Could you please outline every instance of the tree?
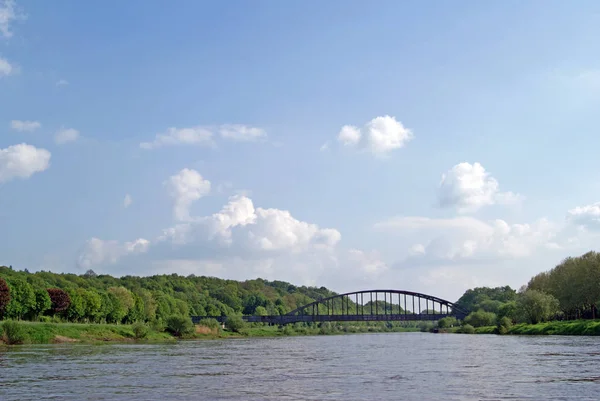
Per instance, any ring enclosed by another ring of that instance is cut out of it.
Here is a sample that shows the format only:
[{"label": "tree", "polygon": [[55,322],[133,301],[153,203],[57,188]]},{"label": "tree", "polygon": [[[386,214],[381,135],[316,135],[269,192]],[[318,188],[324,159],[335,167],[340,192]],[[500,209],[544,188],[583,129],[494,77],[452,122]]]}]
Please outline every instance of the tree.
[{"label": "tree", "polygon": [[11,298],[10,291],[10,289],[4,279],[0,277],[0,320],[3,319],[6,308],[10,302]]},{"label": "tree", "polygon": [[464,320],[465,323],[474,326],[472,327],[492,326],[496,324],[497,318],[496,314],[490,312],[486,312],[482,310],[478,310],[480,311],[470,313]]},{"label": "tree", "polygon": [[235,315],[233,316],[228,316],[226,321],[225,323],[225,327],[230,331],[239,333],[242,332],[246,325],[246,323],[242,318],[241,316]]},{"label": "tree", "polygon": [[65,311],[69,308],[71,301],[69,295],[64,291],[58,288],[51,288],[47,290],[48,294],[51,300],[51,310],[53,314],[57,314]]},{"label": "tree", "polygon": [[9,279],[8,284],[10,288],[11,300],[7,306],[5,313],[10,318],[19,320],[30,313],[36,306],[36,300],[33,287],[23,279],[19,277],[14,277]]},{"label": "tree", "polygon": [[166,322],[166,327],[169,332],[178,337],[191,334],[194,332],[194,326],[190,317],[189,316],[173,315],[168,318]]},{"label": "tree", "polygon": [[30,317],[32,318],[36,318],[43,314],[52,307],[52,303],[50,297],[47,291],[42,289],[37,289],[33,292],[35,292],[35,307],[31,310]]},{"label": "tree", "polygon": [[534,290],[527,290],[520,294],[517,302],[518,308],[518,312],[522,319],[528,323],[535,324],[545,321],[555,316],[560,310],[558,300],[550,294],[546,294],[540,291]]}]

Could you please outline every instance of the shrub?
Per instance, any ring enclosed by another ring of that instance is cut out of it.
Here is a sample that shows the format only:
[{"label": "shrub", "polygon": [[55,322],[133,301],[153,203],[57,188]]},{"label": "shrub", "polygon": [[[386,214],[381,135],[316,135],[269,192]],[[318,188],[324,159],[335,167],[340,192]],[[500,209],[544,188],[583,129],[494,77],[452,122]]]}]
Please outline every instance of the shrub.
[{"label": "shrub", "polygon": [[220,328],[220,324],[216,319],[212,318],[204,318],[199,321],[198,325],[206,327],[212,329],[218,329]]},{"label": "shrub", "polygon": [[38,317],[39,321],[39,322],[46,323],[50,323],[52,322],[52,318],[49,316],[45,316],[43,315]]},{"label": "shrub", "polygon": [[149,328],[148,327],[145,323],[141,322],[137,322],[133,324],[132,329],[134,334],[134,338],[139,339],[141,339],[146,338],[149,332]]},{"label": "shrub", "polygon": [[8,320],[4,322],[2,326],[5,341],[9,344],[21,344],[25,341],[26,337],[25,331],[22,323],[15,321]]},{"label": "shrub", "polygon": [[226,321],[225,323],[225,327],[229,330],[233,332],[241,333],[245,327],[247,323],[243,320],[241,316],[229,316]]},{"label": "shrub", "polygon": [[434,325],[432,322],[428,321],[421,321],[423,322],[419,322],[418,326],[420,331],[423,332],[429,332],[433,329]]},{"label": "shrub", "polygon": [[165,331],[166,327],[164,321],[160,318],[156,318],[158,319],[155,319],[150,322],[150,326],[154,331],[161,332]]},{"label": "shrub", "polygon": [[497,318],[496,314],[490,312],[486,312],[482,310],[478,310],[480,311],[470,313],[465,319],[464,322],[475,327],[492,326],[496,324]]},{"label": "shrub", "polygon": [[188,316],[177,315],[173,315],[167,318],[166,325],[166,330],[171,333],[175,336],[179,337],[187,335],[193,334],[194,330],[194,326],[190,317]]},{"label": "shrub", "polygon": [[438,328],[447,328],[455,326],[459,325],[458,324],[458,320],[454,317],[447,317],[440,319],[438,322]]},{"label": "shrub", "polygon": [[473,334],[475,333],[475,329],[472,325],[468,324],[466,324],[462,326],[459,332],[462,333],[469,334]]}]

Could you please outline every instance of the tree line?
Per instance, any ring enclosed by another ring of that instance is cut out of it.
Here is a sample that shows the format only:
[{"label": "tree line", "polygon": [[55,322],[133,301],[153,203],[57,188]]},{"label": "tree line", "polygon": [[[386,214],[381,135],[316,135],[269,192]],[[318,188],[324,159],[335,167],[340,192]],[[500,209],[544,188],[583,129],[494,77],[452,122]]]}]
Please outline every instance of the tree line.
[{"label": "tree line", "polygon": [[577,257],[568,257],[555,267],[548,271],[540,273],[531,278],[527,285],[522,286],[518,292],[508,286],[495,288],[481,287],[467,290],[457,302],[457,306],[473,311],[464,321],[474,326],[485,326],[496,325],[500,320],[505,318],[512,323],[537,323],[551,320],[594,319],[598,317],[598,306],[600,302],[600,253],[592,251]]},{"label": "tree line", "polygon": [[[280,315],[318,299],[336,295],[324,287],[298,287],[284,281],[250,280],[242,282],[202,276],[158,275],[147,277],[126,276],[118,278],[107,275],[97,275],[91,270],[81,275],[63,273],[18,271],[3,265],[0,269],[0,319],[43,321],[51,320],[98,323],[123,323],[165,321],[173,315],[186,316],[230,316],[246,314],[269,315]],[[331,306],[341,310],[341,304]]]}]

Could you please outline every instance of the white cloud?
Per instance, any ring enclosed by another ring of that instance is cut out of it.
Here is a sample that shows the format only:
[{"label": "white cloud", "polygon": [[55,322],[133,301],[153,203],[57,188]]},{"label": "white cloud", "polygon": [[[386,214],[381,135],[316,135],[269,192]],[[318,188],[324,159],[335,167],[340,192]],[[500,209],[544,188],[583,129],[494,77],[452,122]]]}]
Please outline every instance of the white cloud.
[{"label": "white cloud", "polygon": [[108,264],[115,264],[123,257],[132,254],[139,254],[147,252],[150,246],[150,242],[148,240],[141,238],[134,241],[122,243],[112,240],[103,240],[94,237],[88,240],[78,259],[78,266],[87,269],[97,265]]},{"label": "white cloud", "polygon": [[14,0],[2,0],[0,3],[0,33],[2,37],[8,38],[12,37],[13,33],[10,29],[10,25],[12,21],[16,20],[18,16],[15,11],[15,4]]},{"label": "white cloud", "polygon": [[64,144],[70,142],[76,141],[79,137],[80,134],[78,130],[71,128],[65,129],[67,128],[62,128],[56,133],[55,138],[55,142],[58,144]]},{"label": "white cloud", "polygon": [[12,120],[10,125],[13,130],[24,132],[32,132],[41,127],[40,123],[36,121],[30,121]]},{"label": "white cloud", "polygon": [[590,230],[600,230],[600,202],[592,204],[583,206],[579,206],[569,210],[567,216],[567,220],[576,226],[583,227]]},{"label": "white cloud", "polygon": [[185,144],[190,145],[213,145],[212,137],[213,133],[209,130],[203,127],[197,126],[198,127],[184,128],[179,129],[174,127],[168,128],[166,132],[161,134],[157,134],[153,142],[144,142],[140,144],[140,147],[147,150],[159,148],[165,146],[181,145]]},{"label": "white cloud", "polygon": [[124,208],[128,208],[132,203],[133,201],[132,197],[128,194],[126,194],[124,199],[123,202],[123,206]]},{"label": "white cloud", "polygon": [[38,148],[24,143],[11,146],[4,149],[0,149],[0,183],[7,182],[16,178],[30,178],[34,173],[41,172],[49,168],[50,164],[51,153],[44,149]]},{"label": "white cloud", "polygon": [[0,57],[0,78],[11,75],[16,72],[16,69],[5,59]]},{"label": "white cloud", "polygon": [[518,202],[523,198],[520,195],[509,192],[499,192],[499,185],[497,180],[488,173],[480,163],[472,164],[465,162],[456,165],[442,176],[438,191],[438,198],[440,207],[447,207],[456,208],[459,213],[465,213],[474,212],[484,206],[496,204],[510,204]]},{"label": "white cloud", "polygon": [[56,82],[56,86],[65,86],[69,85],[69,82],[68,81],[64,79],[60,79],[60,80]]},{"label": "white cloud", "polygon": [[347,146],[365,149],[376,155],[383,155],[389,153],[390,151],[404,147],[414,136],[411,130],[404,127],[402,123],[396,120],[395,117],[386,115],[377,117],[366,123],[362,129],[355,126],[347,125],[343,126],[338,135],[338,141]]},{"label": "white cloud", "polygon": [[338,135],[338,141],[342,143],[343,145],[348,146],[352,146],[357,145],[360,141],[362,135],[360,130],[358,127],[347,125],[343,126]]},{"label": "white cloud", "polygon": [[165,183],[169,191],[170,196],[174,198],[174,215],[177,220],[184,221],[190,219],[189,210],[193,202],[198,200],[209,193],[211,188],[211,181],[205,180],[196,170],[184,168],[178,173],[170,177]]},{"label": "white cloud", "polygon": [[425,262],[438,261],[459,261],[467,259],[517,258],[529,256],[538,249],[542,248],[553,249],[559,228],[546,219],[541,219],[531,224],[508,224],[505,220],[498,219],[486,222],[470,217],[459,217],[444,219],[438,219],[423,217],[397,217],[375,225],[376,229],[404,235],[411,238],[418,237],[423,240],[406,251],[411,263],[420,260]]},{"label": "white cloud", "polygon": [[264,129],[238,124],[226,124],[219,127],[219,133],[222,138],[235,141],[255,141],[266,137],[267,135]]},{"label": "white cloud", "polygon": [[329,148],[330,145],[328,140],[327,142],[323,143],[319,149],[321,152],[324,152],[330,149]]}]

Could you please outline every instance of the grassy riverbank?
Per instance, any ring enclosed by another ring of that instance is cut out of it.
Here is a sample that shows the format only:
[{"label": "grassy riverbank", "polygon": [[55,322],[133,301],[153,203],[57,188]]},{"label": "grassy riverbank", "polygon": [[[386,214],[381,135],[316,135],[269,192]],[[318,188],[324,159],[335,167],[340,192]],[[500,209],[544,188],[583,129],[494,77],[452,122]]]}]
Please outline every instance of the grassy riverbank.
[{"label": "grassy riverbank", "polygon": [[[556,321],[534,324],[518,324],[508,328],[505,334],[512,335],[570,335],[593,336],[600,336],[600,320],[575,320],[573,321]],[[474,329],[474,334],[498,334],[498,326],[483,326]],[[461,327],[454,327],[452,328],[444,329],[443,332],[452,333],[462,333]]]},{"label": "grassy riverbank", "polygon": [[[156,330],[149,326],[143,338],[136,338],[134,325],[61,323],[52,323],[30,322],[21,321],[16,324],[20,327],[20,340],[16,343],[32,344],[75,343],[94,344],[110,342],[124,343],[139,342],[173,342],[179,339],[168,332]],[[336,335],[358,333],[401,332],[420,331],[415,327],[356,326],[345,325],[323,328],[298,325],[290,325],[282,327],[272,326],[254,326],[248,325],[238,332],[200,326],[195,326],[193,333],[183,337],[183,339],[190,340],[229,338],[298,336],[307,335]],[[7,333],[3,331],[3,324],[0,324],[0,344],[6,344],[10,343]]]}]

